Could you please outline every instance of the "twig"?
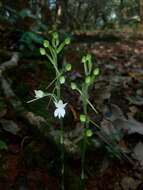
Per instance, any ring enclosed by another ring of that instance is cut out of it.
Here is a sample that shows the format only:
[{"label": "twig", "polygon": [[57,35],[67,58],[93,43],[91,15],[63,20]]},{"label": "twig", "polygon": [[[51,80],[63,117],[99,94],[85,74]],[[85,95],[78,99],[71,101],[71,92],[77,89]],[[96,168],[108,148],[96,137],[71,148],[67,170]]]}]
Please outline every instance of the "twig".
[{"label": "twig", "polygon": [[11,68],[18,66],[19,57],[19,53],[15,52],[17,53],[13,53],[13,55],[10,60],[5,62],[0,65],[0,71],[3,72],[8,69]]}]

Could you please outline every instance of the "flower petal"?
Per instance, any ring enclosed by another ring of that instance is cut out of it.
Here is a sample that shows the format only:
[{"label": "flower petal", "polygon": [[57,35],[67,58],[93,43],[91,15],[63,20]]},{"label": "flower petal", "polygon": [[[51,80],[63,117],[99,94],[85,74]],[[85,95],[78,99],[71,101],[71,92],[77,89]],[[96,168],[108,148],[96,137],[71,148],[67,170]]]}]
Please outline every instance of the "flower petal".
[{"label": "flower petal", "polygon": [[60,113],[62,118],[63,117],[65,116],[65,110],[63,108]]},{"label": "flower petal", "polygon": [[63,105],[63,101],[61,100],[60,99],[58,103],[60,106]]},{"label": "flower petal", "polygon": [[64,105],[62,100],[57,101],[59,102],[54,102],[54,103],[56,107],[54,114],[54,116],[59,118],[60,120],[60,118],[65,116],[65,109],[64,109],[67,104],[66,102]]},{"label": "flower petal", "polygon": [[58,113],[58,117],[60,120],[61,116],[61,113]]},{"label": "flower petal", "polygon": [[54,113],[54,116],[57,117],[59,113],[58,109],[56,109]]},{"label": "flower petal", "polygon": [[63,107],[64,109],[67,104],[66,102],[64,105],[63,103]]}]

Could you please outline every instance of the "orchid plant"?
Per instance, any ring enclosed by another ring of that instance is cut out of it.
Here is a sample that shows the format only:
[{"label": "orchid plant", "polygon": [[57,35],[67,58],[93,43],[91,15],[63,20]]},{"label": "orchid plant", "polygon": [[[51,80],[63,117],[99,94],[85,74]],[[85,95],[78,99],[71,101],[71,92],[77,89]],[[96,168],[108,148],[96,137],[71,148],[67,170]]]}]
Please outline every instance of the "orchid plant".
[{"label": "orchid plant", "polygon": [[[69,43],[69,41],[67,38],[60,46],[59,43],[59,39],[57,33],[53,35],[52,43],[51,47],[50,42],[45,40],[43,44],[45,48],[40,48],[40,51],[41,55],[46,55],[50,62],[52,63],[55,70],[56,77],[55,78],[51,83],[55,82],[55,87],[52,94],[49,93],[47,94],[40,90],[35,90],[35,98],[38,99],[50,95],[53,97],[55,106],[56,108],[54,114],[54,116],[61,120],[60,121],[61,130],[60,134],[61,154],[61,160],[62,164],[61,173],[62,178],[61,181],[61,189],[64,190],[64,129],[62,117],[63,119],[65,115],[65,108],[67,104],[68,103],[64,103],[61,99],[61,85],[65,83],[65,81],[64,72],[72,70],[71,69],[71,65],[67,64],[65,67],[60,70],[58,68],[58,64],[57,62],[59,53],[65,45]],[[84,66],[85,79],[81,85],[81,88],[76,85],[75,83],[71,83],[71,88],[78,91],[81,97],[83,104],[83,114],[80,115],[80,121],[84,124],[83,139],[82,149],[81,164],[81,184],[80,186],[82,190],[85,189],[85,174],[84,167],[86,155],[87,142],[87,138],[91,137],[92,136],[92,132],[89,128],[88,110],[88,106],[89,106],[93,109],[96,114],[98,112],[97,111],[89,100],[89,89],[93,84],[97,75],[99,74],[99,69],[97,68],[93,70],[92,58],[90,54],[88,54],[82,58],[82,62]],[[49,53],[48,54],[46,50],[47,48],[49,49]],[[56,93],[54,92],[55,90],[56,88]]]},{"label": "orchid plant", "polygon": [[80,122],[84,124],[83,137],[82,149],[81,156],[81,180],[80,189],[83,190],[85,189],[85,173],[84,168],[86,155],[87,143],[87,138],[88,138],[92,136],[92,130],[89,129],[89,123],[90,121],[88,117],[88,107],[90,106],[97,115],[97,111],[92,104],[89,99],[89,90],[95,81],[96,76],[100,75],[99,74],[99,68],[93,69],[92,58],[90,54],[85,55],[87,56],[83,56],[82,61],[84,69],[85,78],[80,87],[76,84],[75,83],[71,83],[71,88],[74,90],[78,91],[81,97],[82,102],[83,106],[83,114],[80,115]]},{"label": "orchid plant", "polygon": [[59,119],[60,125],[60,134],[61,154],[61,190],[64,190],[64,132],[63,119],[66,113],[65,108],[67,104],[68,103],[63,103],[61,93],[61,85],[65,83],[65,75],[64,77],[65,72],[67,72],[71,70],[71,64],[66,64],[60,69],[59,70],[58,63],[58,56],[64,48],[66,45],[70,44],[70,38],[66,38],[61,44],[60,42],[58,33],[54,32],[52,35],[52,39],[51,42],[47,40],[44,40],[42,49],[41,47],[40,49],[40,53],[42,56],[46,56],[51,65],[52,64],[55,71],[55,77],[53,81],[51,82],[47,88],[54,84],[54,87],[52,93],[46,93],[41,90],[35,90],[35,98],[32,100],[28,101],[28,103],[29,103],[47,96],[50,96],[53,100],[55,106],[55,110],[53,115]]},{"label": "orchid plant", "polygon": [[[50,83],[53,84],[54,82],[55,86],[54,89],[52,93],[52,98],[54,95],[54,103],[56,108],[54,114],[55,117],[59,117],[58,118],[60,121],[60,135],[61,153],[61,179],[61,189],[64,190],[64,132],[63,119],[65,115],[65,108],[67,104],[68,103],[63,103],[61,95],[61,85],[65,83],[65,78],[64,73],[70,71],[71,69],[71,65],[69,64],[64,65],[61,69],[59,69],[58,64],[58,57],[59,53],[63,50],[64,47],[70,43],[70,39],[68,38],[66,38],[61,44],[60,42],[58,33],[53,33],[51,44],[49,41],[45,40],[44,39],[43,46],[45,47],[41,48],[40,47],[40,51],[41,55],[45,55],[48,59],[48,60],[53,66],[55,70],[55,79]],[[43,93],[39,93],[40,96]],[[56,89],[56,93],[55,91]]]}]

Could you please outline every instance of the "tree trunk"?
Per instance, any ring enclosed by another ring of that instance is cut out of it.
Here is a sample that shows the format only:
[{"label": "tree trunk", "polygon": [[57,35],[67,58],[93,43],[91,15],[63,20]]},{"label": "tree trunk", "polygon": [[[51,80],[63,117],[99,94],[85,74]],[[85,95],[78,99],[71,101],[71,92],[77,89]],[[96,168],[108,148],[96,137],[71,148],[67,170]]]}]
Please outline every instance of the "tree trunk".
[{"label": "tree trunk", "polygon": [[141,21],[142,25],[143,23],[143,0],[139,0],[139,13]]},{"label": "tree trunk", "polygon": [[124,23],[123,22],[124,16],[124,0],[120,0],[120,24]]}]

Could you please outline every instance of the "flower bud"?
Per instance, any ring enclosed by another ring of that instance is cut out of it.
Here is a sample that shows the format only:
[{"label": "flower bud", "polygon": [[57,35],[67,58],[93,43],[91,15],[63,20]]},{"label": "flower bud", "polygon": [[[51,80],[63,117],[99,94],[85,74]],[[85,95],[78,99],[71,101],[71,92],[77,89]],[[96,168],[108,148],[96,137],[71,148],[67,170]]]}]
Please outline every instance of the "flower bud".
[{"label": "flower bud", "polygon": [[59,79],[61,84],[64,84],[65,82],[65,77],[63,76],[61,76],[60,79]]},{"label": "flower bud", "polygon": [[70,38],[66,38],[65,40],[65,44],[68,45],[69,45],[71,41]]},{"label": "flower bud", "polygon": [[87,129],[86,131],[86,135],[87,137],[91,137],[93,134],[92,130],[91,129]]},{"label": "flower bud", "polygon": [[92,83],[91,82],[91,77],[89,76],[88,75],[85,79],[85,83],[88,84]]},{"label": "flower bud", "polygon": [[77,88],[76,84],[72,82],[71,85],[72,90],[75,90]]},{"label": "flower bud", "polygon": [[55,32],[51,35],[53,36],[52,41],[52,46],[55,48],[57,48],[59,44],[59,34],[56,32]]},{"label": "flower bud", "polygon": [[43,45],[46,49],[49,45],[49,41],[45,40],[44,39]]},{"label": "flower bud", "polygon": [[82,59],[82,63],[85,63],[86,61],[86,56],[83,56]]},{"label": "flower bud", "polygon": [[46,52],[44,48],[40,48],[40,54],[42,55],[46,55]]},{"label": "flower bud", "polygon": [[90,61],[88,60],[91,60],[92,57],[91,54],[87,54],[86,59],[86,60]]},{"label": "flower bud", "polygon": [[66,64],[65,68],[67,70],[65,71],[70,71],[72,67],[71,64]]},{"label": "flower bud", "polygon": [[95,76],[99,75],[100,72],[99,68],[96,68],[93,72],[93,73]]},{"label": "flower bud", "polygon": [[60,38],[59,37],[58,33],[56,32],[53,33],[53,38],[56,39]]},{"label": "flower bud", "polygon": [[85,122],[86,120],[86,116],[82,114],[80,116],[80,120],[81,122]]}]

